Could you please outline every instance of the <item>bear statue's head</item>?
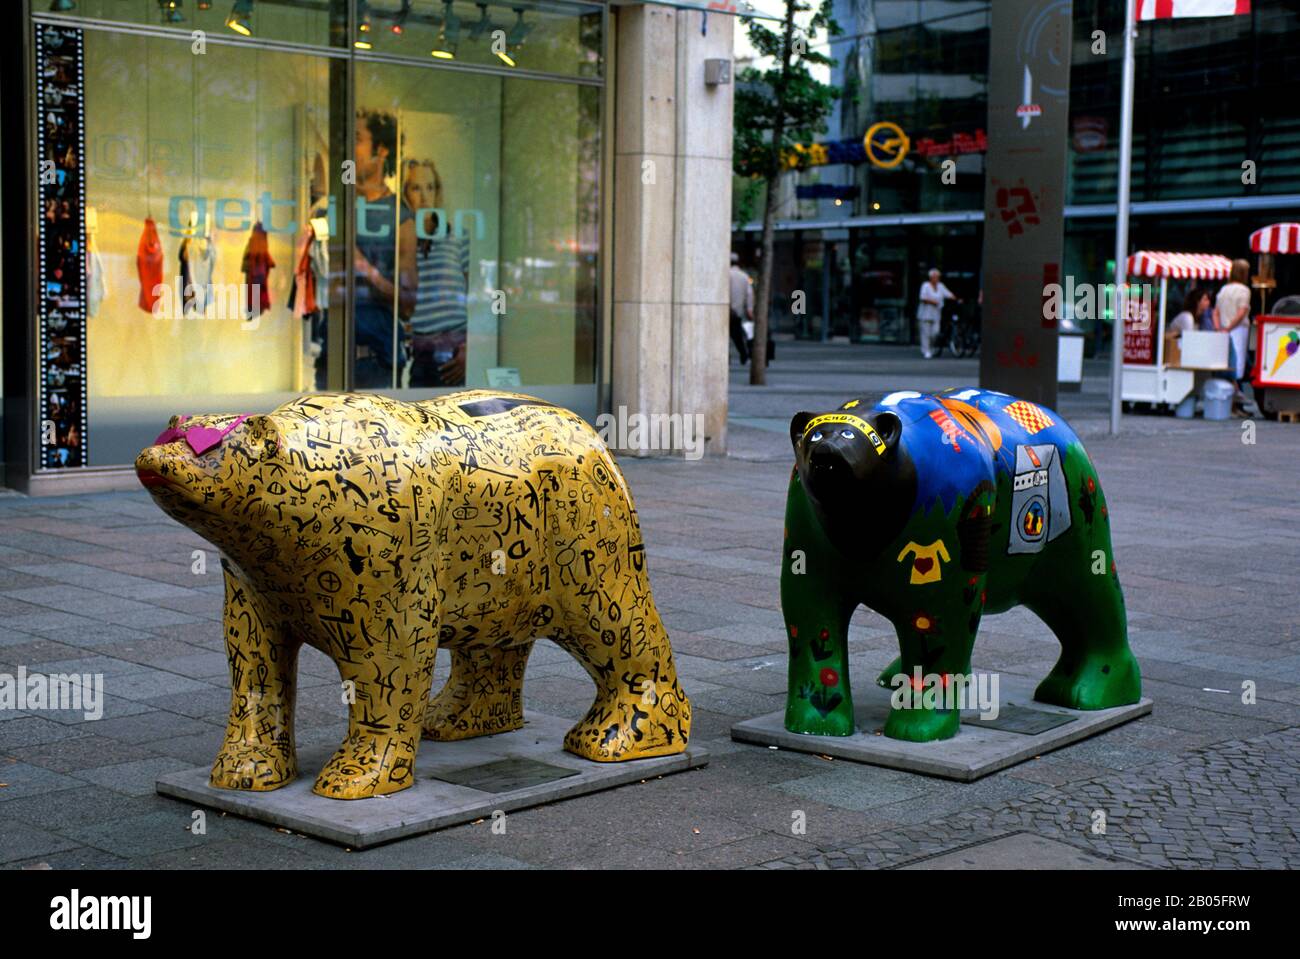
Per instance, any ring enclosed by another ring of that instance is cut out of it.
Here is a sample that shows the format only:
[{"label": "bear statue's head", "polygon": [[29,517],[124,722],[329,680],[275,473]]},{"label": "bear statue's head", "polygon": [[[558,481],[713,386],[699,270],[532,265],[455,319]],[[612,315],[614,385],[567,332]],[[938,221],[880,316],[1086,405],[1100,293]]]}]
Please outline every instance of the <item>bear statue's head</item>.
[{"label": "bear statue's head", "polygon": [[281,441],[274,415],[217,414],[192,416],[173,416],[164,432],[138,455],[135,464],[138,477],[162,510],[232,556],[238,556],[266,530],[265,511],[282,495],[286,464],[281,457]]},{"label": "bear statue's head", "polygon": [[845,553],[873,554],[900,533],[910,514],[916,494],[915,468],[901,443],[904,423],[891,411],[856,412],[857,400],[845,407],[829,413],[800,412],[791,420],[790,431],[800,481],[830,540]]}]

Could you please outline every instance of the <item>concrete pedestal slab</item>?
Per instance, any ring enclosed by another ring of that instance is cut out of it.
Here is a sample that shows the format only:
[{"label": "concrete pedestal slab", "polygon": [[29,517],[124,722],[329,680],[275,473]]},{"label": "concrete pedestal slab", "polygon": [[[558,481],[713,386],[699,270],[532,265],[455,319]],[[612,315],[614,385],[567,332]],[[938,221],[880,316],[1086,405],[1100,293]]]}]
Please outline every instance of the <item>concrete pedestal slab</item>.
[{"label": "concrete pedestal slab", "polygon": [[1069,710],[1036,702],[1031,698],[1038,682],[1004,673],[999,676],[999,717],[983,720],[977,710],[963,710],[961,730],[951,739],[921,744],[887,738],[881,733],[889,714],[891,690],[871,684],[855,693],[856,733],[845,737],[804,735],[787,731],[784,726],[784,709],[732,725],[733,740],[823,755],[954,780],[968,782],[1089,737],[1152,712],[1152,699],[1144,698],[1135,704],[1096,711]]},{"label": "concrete pedestal slab", "polygon": [[512,732],[456,742],[422,741],[416,767],[416,784],[401,793],[361,800],[331,800],[311,792],[317,774],[332,754],[334,746],[322,745],[299,750],[299,778],[281,789],[265,792],[226,790],[209,785],[209,766],[169,773],[156,780],[156,792],[359,849],[491,816],[497,809],[505,813],[706,765],[707,751],[695,745],[678,755],[613,763],[596,763],[562,751],[563,738],[573,721],[528,711],[524,728]]}]

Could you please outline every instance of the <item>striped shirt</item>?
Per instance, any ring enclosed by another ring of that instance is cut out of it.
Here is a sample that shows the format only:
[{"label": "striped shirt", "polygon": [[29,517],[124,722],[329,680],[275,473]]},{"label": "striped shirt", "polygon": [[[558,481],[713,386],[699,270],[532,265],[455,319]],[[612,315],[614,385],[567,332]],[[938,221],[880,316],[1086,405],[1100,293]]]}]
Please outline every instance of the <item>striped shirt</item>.
[{"label": "striped shirt", "polygon": [[467,236],[449,236],[419,243],[417,249],[418,281],[417,304],[411,318],[412,333],[423,335],[467,328],[467,284],[466,277],[469,267],[469,240]]}]

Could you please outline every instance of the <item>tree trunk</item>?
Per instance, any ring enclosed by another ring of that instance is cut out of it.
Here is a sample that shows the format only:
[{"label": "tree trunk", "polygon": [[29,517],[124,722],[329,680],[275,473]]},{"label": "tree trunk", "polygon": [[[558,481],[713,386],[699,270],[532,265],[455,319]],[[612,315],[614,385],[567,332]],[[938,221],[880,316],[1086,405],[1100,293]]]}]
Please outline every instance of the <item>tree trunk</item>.
[{"label": "tree trunk", "polygon": [[775,115],[768,169],[765,177],[766,189],[761,246],[760,268],[755,301],[753,345],[750,358],[750,385],[766,385],[766,363],[773,264],[774,236],[774,223],[778,197],[778,184],[782,166],[781,147],[784,135],[787,79],[791,64],[796,0],[786,0],[781,72],[775,95]]}]

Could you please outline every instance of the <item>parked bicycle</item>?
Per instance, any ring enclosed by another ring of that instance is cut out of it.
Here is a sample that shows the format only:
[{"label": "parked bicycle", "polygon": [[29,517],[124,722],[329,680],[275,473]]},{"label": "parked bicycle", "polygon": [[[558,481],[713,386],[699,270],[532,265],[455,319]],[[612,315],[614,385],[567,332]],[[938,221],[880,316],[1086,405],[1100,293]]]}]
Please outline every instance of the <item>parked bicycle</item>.
[{"label": "parked bicycle", "polygon": [[946,349],[954,358],[964,358],[978,355],[980,346],[980,334],[979,307],[974,304],[953,305],[951,311],[946,311],[941,327],[937,352],[941,353]]}]

